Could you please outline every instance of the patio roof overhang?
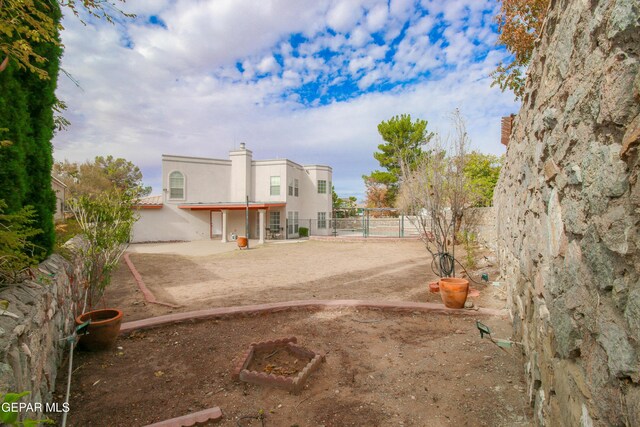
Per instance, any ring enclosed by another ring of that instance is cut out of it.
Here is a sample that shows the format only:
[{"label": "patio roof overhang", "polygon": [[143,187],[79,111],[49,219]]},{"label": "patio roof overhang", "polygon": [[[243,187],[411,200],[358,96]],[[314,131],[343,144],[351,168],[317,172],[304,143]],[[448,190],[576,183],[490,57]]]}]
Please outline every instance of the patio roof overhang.
[{"label": "patio roof overhang", "polygon": [[[181,209],[196,210],[211,210],[215,211],[224,210],[243,210],[247,208],[247,204],[240,202],[224,202],[222,203],[200,203],[184,204],[177,206]],[[250,210],[265,209],[287,206],[285,202],[249,202],[248,206]]]}]

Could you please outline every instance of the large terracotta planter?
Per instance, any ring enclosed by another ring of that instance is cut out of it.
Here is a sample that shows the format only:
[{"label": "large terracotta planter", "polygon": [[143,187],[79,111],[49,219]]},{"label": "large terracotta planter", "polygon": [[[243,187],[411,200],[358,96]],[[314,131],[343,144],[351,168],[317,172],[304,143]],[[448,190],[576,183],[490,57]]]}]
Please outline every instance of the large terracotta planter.
[{"label": "large terracotta planter", "polygon": [[91,323],[88,327],[86,335],[82,335],[78,344],[79,348],[90,351],[100,351],[110,349],[114,345],[119,333],[123,315],[122,310],[112,309],[102,309],[88,312],[76,317],[76,324],[79,325],[90,319]]},{"label": "large terracotta planter", "polygon": [[245,237],[238,237],[237,240],[237,244],[239,248],[246,248],[248,245],[248,239]]},{"label": "large terracotta planter", "polygon": [[466,301],[469,287],[469,283],[468,280],[459,278],[452,277],[450,278],[441,278],[439,282],[440,292],[441,298],[446,307],[451,308],[459,309],[463,308]]}]

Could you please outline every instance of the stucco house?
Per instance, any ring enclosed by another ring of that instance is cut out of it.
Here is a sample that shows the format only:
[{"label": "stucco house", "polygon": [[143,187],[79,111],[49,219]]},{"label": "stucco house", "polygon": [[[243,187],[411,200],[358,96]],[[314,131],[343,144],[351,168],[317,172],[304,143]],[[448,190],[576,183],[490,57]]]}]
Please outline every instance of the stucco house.
[{"label": "stucco house", "polygon": [[66,185],[59,179],[52,175],[52,188],[56,195],[56,210],[54,214],[54,220],[59,221],[64,220],[64,212],[66,200],[67,185]]},{"label": "stucco house", "polygon": [[303,166],[287,159],[265,160],[253,160],[252,153],[242,142],[239,149],[230,151],[229,160],[171,155],[162,155],[162,171],[163,195],[144,198],[139,205],[140,218],[134,226],[132,242],[157,241],[186,241],[216,239],[226,243],[236,236],[244,236],[248,199],[249,227],[249,238],[258,239],[262,242],[270,238],[298,238],[300,221],[306,219],[305,226],[312,224],[314,234],[330,234],[329,221],[332,210],[332,168],[324,165],[311,165]]}]

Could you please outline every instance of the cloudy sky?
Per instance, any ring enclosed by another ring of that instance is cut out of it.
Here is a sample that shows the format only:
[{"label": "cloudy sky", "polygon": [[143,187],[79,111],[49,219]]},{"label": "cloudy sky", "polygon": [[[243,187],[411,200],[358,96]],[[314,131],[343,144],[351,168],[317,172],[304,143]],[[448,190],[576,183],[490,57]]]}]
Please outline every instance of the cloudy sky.
[{"label": "cloudy sky", "polygon": [[62,38],[66,49],[61,65],[80,85],[61,74],[57,95],[69,105],[66,116],[73,124],[54,138],[55,160],[83,161],[104,154],[129,159],[142,168],[145,183],[161,194],[161,154],[224,158],[244,141],[257,159],[287,158],[302,164],[327,164],[333,167],[335,189],[341,196],[364,195],[362,176],[379,167],[372,155],[382,141],[377,132],[377,123],[402,113],[428,120],[430,130],[448,133],[447,116],[458,107],[465,118],[474,149],[495,155],[505,152],[499,141],[500,117],[518,110],[512,95],[490,87],[490,73],[507,53],[496,45],[496,29],[493,20],[499,3],[492,0],[167,0],[130,0],[123,9],[138,16],[134,19],[118,19],[115,25],[88,20],[86,27],[74,17],[65,18]]}]

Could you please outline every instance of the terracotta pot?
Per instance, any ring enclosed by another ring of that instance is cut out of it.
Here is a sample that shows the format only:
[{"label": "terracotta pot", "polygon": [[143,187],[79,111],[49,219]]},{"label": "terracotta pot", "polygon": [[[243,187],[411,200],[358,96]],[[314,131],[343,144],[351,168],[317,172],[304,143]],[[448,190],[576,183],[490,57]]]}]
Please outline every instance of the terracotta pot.
[{"label": "terracotta pot", "polygon": [[119,334],[123,315],[122,310],[112,309],[102,309],[88,312],[76,317],[76,325],[80,325],[90,319],[91,322],[87,329],[88,333],[81,336],[78,344],[79,348],[90,351],[97,351],[106,350],[113,347]]},{"label": "terracotta pot", "polygon": [[440,290],[439,286],[439,282],[433,282],[429,283],[429,289],[431,293],[438,293]]},{"label": "terracotta pot", "polygon": [[446,307],[459,309],[463,308],[467,297],[469,286],[468,280],[459,278],[452,277],[450,278],[441,278],[439,284],[441,298]]},{"label": "terracotta pot", "polygon": [[248,239],[245,237],[238,237],[237,240],[237,244],[239,248],[246,248],[248,244]]}]

